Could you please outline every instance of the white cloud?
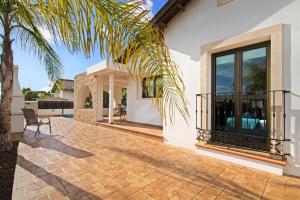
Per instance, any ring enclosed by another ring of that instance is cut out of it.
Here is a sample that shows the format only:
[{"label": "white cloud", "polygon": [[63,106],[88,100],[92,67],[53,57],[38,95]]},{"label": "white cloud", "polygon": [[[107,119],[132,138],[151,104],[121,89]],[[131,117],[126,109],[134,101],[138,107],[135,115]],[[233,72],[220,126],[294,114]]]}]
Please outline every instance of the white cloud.
[{"label": "white cloud", "polygon": [[153,11],[152,13],[153,3],[154,5],[153,0],[133,0],[137,2],[142,2],[143,6],[144,5],[142,9],[145,10],[149,10],[149,12],[147,16],[146,17],[146,18],[151,19],[154,15]]},{"label": "white cloud", "polygon": [[46,91],[47,92],[51,90],[52,89],[48,86],[42,88],[39,90],[44,91]]},{"label": "white cloud", "polygon": [[54,41],[52,37],[50,31],[45,28],[39,27],[41,28],[38,28],[41,33],[44,37],[50,44],[54,44]]},{"label": "white cloud", "polygon": [[153,5],[153,1],[151,0],[144,0],[144,4],[145,4],[147,10],[149,10],[148,17],[148,19],[151,19],[154,15],[154,13],[152,11]]}]

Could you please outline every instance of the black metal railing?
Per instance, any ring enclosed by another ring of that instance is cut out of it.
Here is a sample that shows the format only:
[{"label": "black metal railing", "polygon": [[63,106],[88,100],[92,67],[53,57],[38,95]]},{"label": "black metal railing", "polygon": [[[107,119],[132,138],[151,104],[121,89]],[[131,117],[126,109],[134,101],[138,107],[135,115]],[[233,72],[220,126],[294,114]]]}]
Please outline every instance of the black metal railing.
[{"label": "black metal railing", "polygon": [[73,109],[73,101],[38,101],[38,109]]},{"label": "black metal railing", "polygon": [[250,91],[238,93],[229,92],[217,93],[204,93],[196,95],[196,128],[198,131],[197,139],[205,142],[229,146],[233,146],[241,148],[252,149],[258,151],[268,152],[272,154],[284,156],[286,153],[283,148],[283,143],[290,140],[286,138],[286,95],[290,92],[285,90],[274,90],[272,91]]},{"label": "black metal railing", "polygon": [[51,101],[47,100],[49,101],[38,101],[38,109],[58,109],[60,110],[61,108],[61,115],[64,115],[65,109],[73,109],[74,105],[73,101]]}]

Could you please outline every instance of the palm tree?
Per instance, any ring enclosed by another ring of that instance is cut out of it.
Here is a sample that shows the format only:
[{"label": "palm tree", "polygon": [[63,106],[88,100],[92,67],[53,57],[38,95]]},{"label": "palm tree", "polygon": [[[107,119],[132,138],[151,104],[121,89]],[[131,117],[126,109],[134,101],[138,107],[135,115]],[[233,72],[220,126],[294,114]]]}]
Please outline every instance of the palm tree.
[{"label": "palm tree", "polygon": [[13,58],[12,43],[16,42],[25,50],[38,56],[39,60],[44,64],[50,80],[55,81],[61,77],[62,65],[58,56],[39,30],[44,29],[48,30],[56,43],[63,43],[71,53],[81,50],[87,58],[98,49],[101,57],[106,56],[110,61],[115,62],[130,72],[135,79],[139,80],[140,76],[151,77],[159,75],[163,77],[163,98],[157,98],[153,100],[157,106],[165,122],[174,123],[176,108],[180,112],[184,119],[188,120],[189,115],[187,107],[187,102],[184,96],[184,85],[177,67],[171,58],[169,51],[164,41],[162,33],[147,18],[148,11],[144,7],[143,1],[130,0],[124,1],[114,0],[18,0],[0,0],[1,43],[2,47],[0,76],[1,82],[0,125],[0,199],[10,199],[17,156],[18,141],[9,141],[13,69]]}]

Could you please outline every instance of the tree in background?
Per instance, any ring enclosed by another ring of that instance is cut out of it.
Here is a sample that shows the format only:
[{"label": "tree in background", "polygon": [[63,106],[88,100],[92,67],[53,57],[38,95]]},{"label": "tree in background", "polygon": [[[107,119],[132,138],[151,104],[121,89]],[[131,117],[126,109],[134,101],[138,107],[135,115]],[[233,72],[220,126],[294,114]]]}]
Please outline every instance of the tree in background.
[{"label": "tree in background", "polygon": [[264,66],[264,67],[253,64],[248,64],[245,66],[244,75],[243,92],[248,92],[248,91],[252,92],[265,91],[267,83],[266,78],[267,77],[266,66]]},{"label": "tree in background", "polygon": [[29,88],[23,88],[22,91],[22,93],[25,99],[25,101],[35,101],[39,99],[37,98],[44,98],[51,97],[51,93],[50,92],[42,91],[33,91]]},{"label": "tree in background", "polygon": [[37,94],[33,94],[30,88],[23,88],[22,91],[22,93],[25,99],[25,101],[35,101],[37,97]]}]

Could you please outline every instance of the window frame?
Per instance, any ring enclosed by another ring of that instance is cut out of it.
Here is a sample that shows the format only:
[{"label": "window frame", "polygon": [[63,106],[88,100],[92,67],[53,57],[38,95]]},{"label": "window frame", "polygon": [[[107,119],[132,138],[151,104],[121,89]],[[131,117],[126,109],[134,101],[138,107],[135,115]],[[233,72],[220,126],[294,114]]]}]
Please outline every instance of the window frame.
[{"label": "window frame", "polygon": [[[160,98],[162,98],[163,94],[164,93],[158,93],[159,89],[156,88],[160,86],[157,86],[157,80],[164,77],[161,75],[157,75],[155,76],[147,77],[143,77],[141,83],[142,81],[142,87],[141,91],[142,95],[141,94],[142,99]],[[150,80],[154,80],[153,91],[154,89],[153,95],[150,95],[151,88],[150,87],[150,82],[148,86],[147,84],[147,80],[152,81]],[[146,92],[145,90],[146,88]]]},{"label": "window frame", "polygon": [[[267,129],[266,138],[269,139],[271,133],[270,128],[271,126],[270,105],[271,107],[268,91],[270,91],[270,80],[271,72],[270,68],[271,54],[271,41],[262,42],[228,50],[220,52],[214,53],[211,56],[211,65],[212,69],[211,74],[211,93],[213,94],[211,99],[212,103],[211,122],[211,130],[216,130],[216,116],[215,112],[216,106],[216,100],[223,100],[223,97],[217,97],[216,92],[216,59],[217,57],[229,55],[233,54],[235,58],[234,61],[234,92],[236,95],[231,99],[235,103],[234,108],[235,114],[232,116],[238,120],[235,120],[234,130],[230,131],[238,137],[244,134],[240,120],[242,116],[242,101],[245,100],[245,95],[241,92],[243,92],[242,88],[243,74],[243,52],[247,51],[261,48],[266,47],[266,88],[265,93],[264,100],[266,100],[266,117]],[[255,95],[247,95],[249,99],[256,99]],[[227,96],[227,101],[231,98]]]}]

